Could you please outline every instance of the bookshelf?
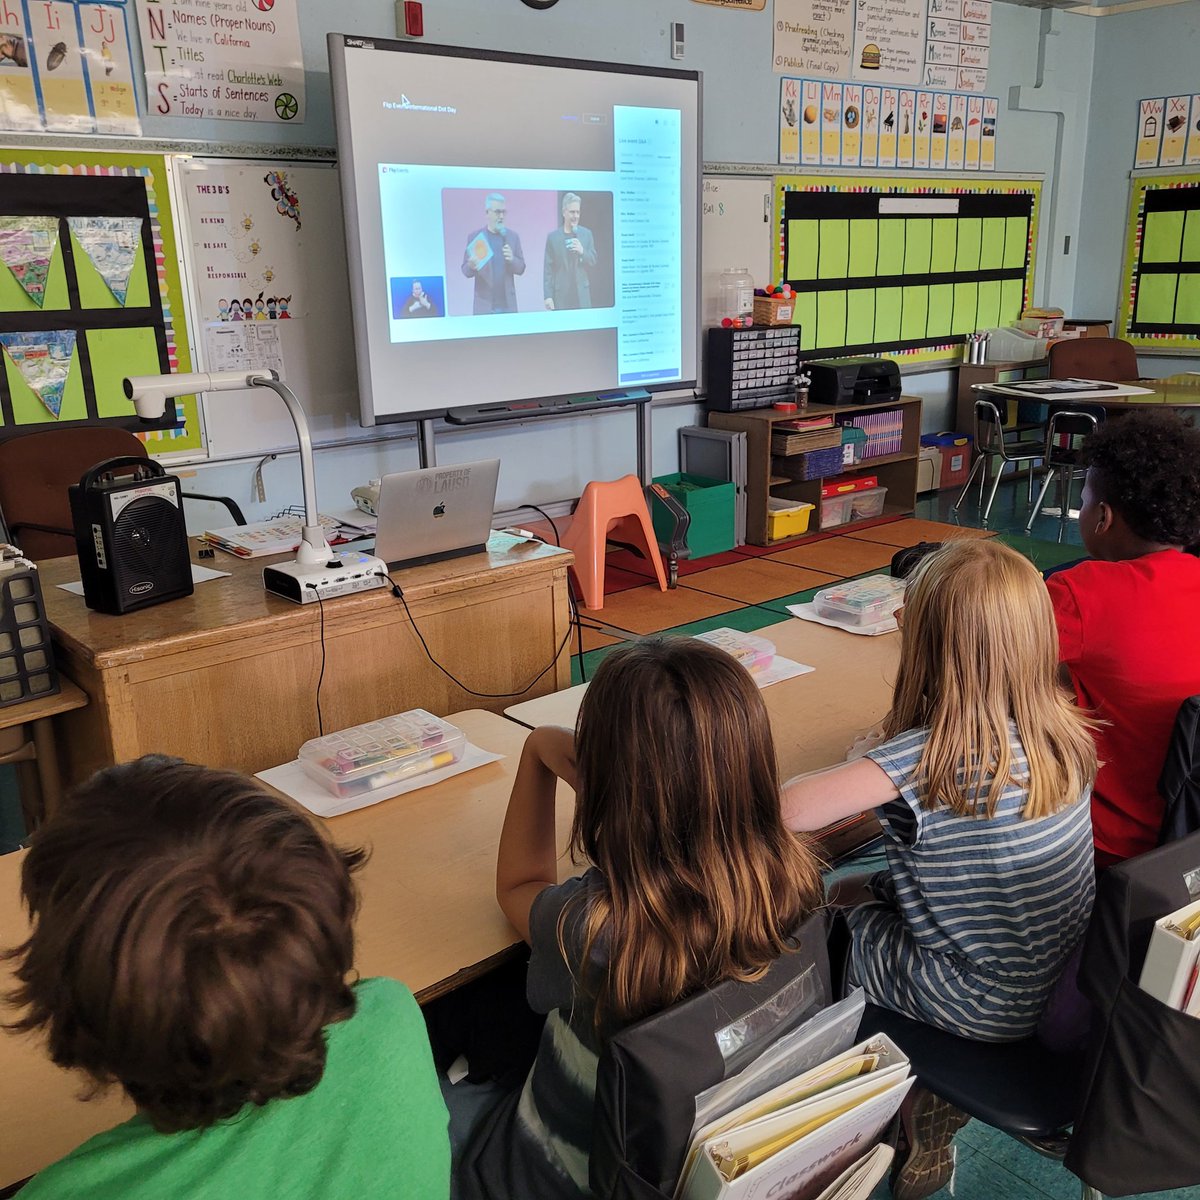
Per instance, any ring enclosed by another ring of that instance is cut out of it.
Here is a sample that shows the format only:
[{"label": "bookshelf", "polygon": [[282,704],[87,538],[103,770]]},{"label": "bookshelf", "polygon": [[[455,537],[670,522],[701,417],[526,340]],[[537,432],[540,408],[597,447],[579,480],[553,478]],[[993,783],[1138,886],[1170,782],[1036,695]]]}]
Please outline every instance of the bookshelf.
[{"label": "bookshelf", "polygon": [[[767,500],[773,498],[812,503],[815,509],[809,532],[820,532],[821,485],[838,478],[875,474],[880,485],[888,489],[883,515],[910,515],[915,507],[920,436],[921,398],[904,396],[898,399],[868,404],[832,405],[811,404],[804,415],[857,416],[898,409],[902,412],[901,451],[869,459],[834,476],[800,482],[783,476],[773,469],[771,438],[773,426],[796,418],[796,413],[779,412],[771,408],[731,413],[710,411],[707,424],[713,428],[744,432],[747,436],[747,541],[753,545],[768,546],[795,539],[771,539],[768,534]],[[833,531],[844,532],[879,518],[854,521],[832,527]]]}]

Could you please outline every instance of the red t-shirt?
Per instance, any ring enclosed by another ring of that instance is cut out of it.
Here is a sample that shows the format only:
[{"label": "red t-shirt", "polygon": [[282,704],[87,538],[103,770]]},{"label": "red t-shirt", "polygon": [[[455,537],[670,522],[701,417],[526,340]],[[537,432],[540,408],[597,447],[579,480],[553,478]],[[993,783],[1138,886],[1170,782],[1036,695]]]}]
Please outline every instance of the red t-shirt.
[{"label": "red t-shirt", "polygon": [[1088,561],[1051,576],[1047,582],[1057,621],[1061,660],[1069,669],[1079,704],[1092,710],[1107,723],[1095,733],[1101,765],[1092,796],[1093,834],[1097,849],[1124,860],[1156,846],[1164,808],[1156,787],[1178,710],[1185,698],[1200,693],[1200,558],[1172,549],[1118,562]]}]

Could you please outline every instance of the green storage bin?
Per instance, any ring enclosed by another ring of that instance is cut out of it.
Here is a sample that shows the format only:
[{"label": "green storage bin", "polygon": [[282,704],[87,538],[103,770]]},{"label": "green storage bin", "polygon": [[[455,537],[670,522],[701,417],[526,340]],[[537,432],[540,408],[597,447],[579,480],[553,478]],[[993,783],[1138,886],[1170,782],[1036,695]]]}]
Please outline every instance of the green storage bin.
[{"label": "green storage bin", "polygon": [[[690,514],[687,538],[690,560],[733,550],[735,543],[735,487],[733,483],[685,473],[677,473],[658,477],[654,481],[667,489]],[[669,541],[675,520],[659,503],[652,506],[652,515],[656,536],[660,544]]]}]

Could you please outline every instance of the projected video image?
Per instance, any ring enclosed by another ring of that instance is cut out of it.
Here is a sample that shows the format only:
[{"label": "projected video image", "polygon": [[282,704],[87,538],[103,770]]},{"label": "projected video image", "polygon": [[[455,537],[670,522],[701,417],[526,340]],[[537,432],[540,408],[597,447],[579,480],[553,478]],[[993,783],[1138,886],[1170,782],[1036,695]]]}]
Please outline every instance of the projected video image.
[{"label": "projected video image", "polygon": [[444,294],[444,280],[439,276],[425,274],[418,277],[392,277],[389,282],[391,294],[392,318],[398,320],[405,320],[442,317],[446,314]]},{"label": "projected video image", "polygon": [[558,190],[447,188],[442,191],[442,228],[446,262],[448,314],[457,316],[612,308],[614,303],[613,236],[613,201],[611,192]]}]

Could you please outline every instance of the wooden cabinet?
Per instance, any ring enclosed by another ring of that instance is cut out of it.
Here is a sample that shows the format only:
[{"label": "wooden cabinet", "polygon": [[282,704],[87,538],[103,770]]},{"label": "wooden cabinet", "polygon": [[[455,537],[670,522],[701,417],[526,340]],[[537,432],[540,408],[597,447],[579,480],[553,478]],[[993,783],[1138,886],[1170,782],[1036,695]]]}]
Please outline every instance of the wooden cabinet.
[{"label": "wooden cabinet", "polygon": [[[795,419],[796,414],[765,408],[736,413],[709,412],[708,423],[711,427],[747,433],[747,541],[765,547],[783,539],[771,539],[768,534],[767,503],[770,498],[809,502],[816,506],[808,532],[820,532],[821,486],[832,478],[853,477],[869,474],[877,476],[879,485],[888,488],[883,515],[909,515],[915,508],[920,437],[921,399],[913,396],[878,403],[843,405],[811,404],[804,415],[813,416],[833,414],[835,419],[900,409],[903,415],[900,451],[865,460],[833,477],[799,482],[774,472],[770,438],[774,426]],[[863,522],[850,522],[831,527],[841,532]]]}]

